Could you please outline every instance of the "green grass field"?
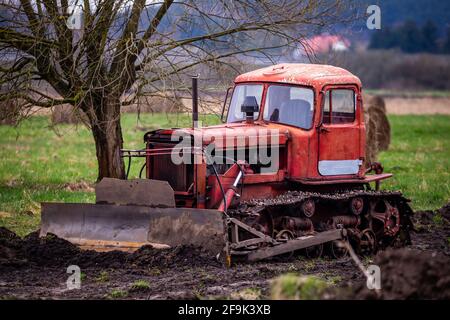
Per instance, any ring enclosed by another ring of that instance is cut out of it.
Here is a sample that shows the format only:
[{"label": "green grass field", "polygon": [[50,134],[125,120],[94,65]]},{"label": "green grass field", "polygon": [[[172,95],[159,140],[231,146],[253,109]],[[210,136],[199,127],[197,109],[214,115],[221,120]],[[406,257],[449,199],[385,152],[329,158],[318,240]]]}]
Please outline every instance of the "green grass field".
[{"label": "green grass field", "polygon": [[450,200],[450,116],[437,115],[429,116],[410,115],[404,116],[389,116],[392,128],[392,142],[388,151],[382,153],[379,158],[380,162],[384,165],[385,171],[393,173],[394,177],[383,184],[383,188],[401,190],[412,202],[413,209],[432,209],[439,208]]},{"label": "green grass field", "polygon": [[[91,184],[95,181],[97,173],[94,142],[88,129],[82,126],[62,125],[50,129],[48,117],[34,117],[21,123],[20,127],[0,126],[0,225],[12,229],[20,235],[24,235],[38,228],[40,207],[39,203],[44,201],[89,202],[94,201],[94,193],[85,190],[72,191],[68,183],[86,182]],[[393,133],[391,148],[379,157],[387,172],[395,173],[395,177],[384,184],[384,188],[400,190],[413,200],[412,204],[415,209],[433,209],[439,207],[450,200],[450,116],[437,116],[390,116]],[[142,148],[142,136],[146,130],[162,127],[181,127],[190,125],[190,118],[186,115],[147,114],[141,115],[139,123],[135,114],[123,114],[123,121],[125,148]],[[217,123],[219,119],[215,116],[201,116],[204,125]],[[136,163],[132,167],[130,176],[136,176],[142,163]]]}]

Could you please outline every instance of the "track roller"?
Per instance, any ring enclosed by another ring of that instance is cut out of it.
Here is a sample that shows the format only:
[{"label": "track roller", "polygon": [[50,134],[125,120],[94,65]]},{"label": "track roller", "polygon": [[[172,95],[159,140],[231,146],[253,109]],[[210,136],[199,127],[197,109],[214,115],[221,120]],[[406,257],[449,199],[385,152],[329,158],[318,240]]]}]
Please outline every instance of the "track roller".
[{"label": "track roller", "polygon": [[350,211],[355,215],[359,215],[363,212],[364,208],[364,199],[361,197],[355,197],[350,200]]},{"label": "track roller", "polygon": [[313,199],[308,199],[301,203],[301,210],[304,215],[308,218],[310,218],[314,215],[315,211],[315,203]]}]

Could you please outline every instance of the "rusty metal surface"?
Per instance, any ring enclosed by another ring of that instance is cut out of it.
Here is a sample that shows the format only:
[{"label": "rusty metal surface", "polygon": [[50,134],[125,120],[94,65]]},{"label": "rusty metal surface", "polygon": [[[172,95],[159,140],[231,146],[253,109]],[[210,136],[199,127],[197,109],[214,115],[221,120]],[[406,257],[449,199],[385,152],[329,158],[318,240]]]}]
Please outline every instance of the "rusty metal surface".
[{"label": "rusty metal surface", "polygon": [[318,234],[314,236],[309,236],[301,237],[297,239],[291,240],[283,244],[271,247],[266,247],[262,248],[250,253],[247,257],[248,261],[256,261],[282,254],[313,246],[322,244],[330,241],[342,239],[345,235],[345,230],[336,229],[334,230],[326,231]]},{"label": "rusty metal surface", "polygon": [[163,181],[147,179],[141,179],[125,180],[109,178],[104,178],[95,186],[96,198],[96,202],[100,203],[126,205],[139,205],[157,207],[175,207],[175,201],[174,192],[167,181]]},{"label": "rusty metal surface", "polygon": [[203,247],[212,252],[217,253],[221,251],[224,245],[224,234],[223,213],[215,210],[206,210],[182,208],[153,208],[145,206],[132,206],[101,204],[80,204],[42,203],[41,224],[41,237],[50,232],[81,246],[95,245],[110,246],[115,244],[127,247],[135,247],[147,244],[153,244],[173,246],[190,244]]},{"label": "rusty metal surface", "polygon": [[293,63],[281,63],[283,64],[274,65],[259,69],[239,75],[235,80],[235,83],[248,82],[270,82],[287,83],[312,86],[321,86],[325,84],[346,84],[353,83],[361,85],[360,79],[348,71],[344,69],[328,65]]},{"label": "rusty metal surface", "polygon": [[386,173],[382,174],[375,174],[367,175],[363,178],[350,178],[336,177],[317,179],[291,179],[301,183],[307,185],[322,185],[345,184],[364,184],[384,180],[392,177],[394,175],[390,173]]}]

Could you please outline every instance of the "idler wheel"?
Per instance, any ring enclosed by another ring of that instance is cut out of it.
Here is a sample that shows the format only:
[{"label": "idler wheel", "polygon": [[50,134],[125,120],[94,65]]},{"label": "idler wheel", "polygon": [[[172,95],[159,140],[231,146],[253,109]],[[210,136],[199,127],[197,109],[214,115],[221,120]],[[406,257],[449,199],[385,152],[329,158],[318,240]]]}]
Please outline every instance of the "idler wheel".
[{"label": "idler wheel", "polygon": [[306,217],[310,218],[314,215],[315,211],[315,202],[311,199],[306,199],[301,205],[301,210]]},{"label": "idler wheel", "polygon": [[352,198],[350,202],[350,211],[355,215],[359,215],[363,212],[364,206],[364,199],[360,197],[354,197],[356,198]]}]

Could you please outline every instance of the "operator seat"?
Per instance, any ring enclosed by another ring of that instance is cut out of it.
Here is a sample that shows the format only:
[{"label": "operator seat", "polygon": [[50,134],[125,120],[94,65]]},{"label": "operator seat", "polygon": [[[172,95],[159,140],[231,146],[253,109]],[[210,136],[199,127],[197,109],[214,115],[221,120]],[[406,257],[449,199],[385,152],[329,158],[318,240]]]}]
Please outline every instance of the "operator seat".
[{"label": "operator seat", "polygon": [[281,104],[279,120],[280,122],[298,127],[305,128],[310,128],[312,117],[311,105],[308,101],[301,99],[291,99],[293,100],[286,101]]},{"label": "operator seat", "polygon": [[270,121],[274,122],[278,122],[279,120],[279,109],[277,108],[275,108],[270,117]]}]

